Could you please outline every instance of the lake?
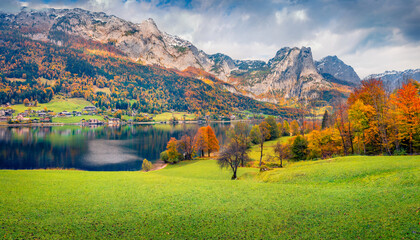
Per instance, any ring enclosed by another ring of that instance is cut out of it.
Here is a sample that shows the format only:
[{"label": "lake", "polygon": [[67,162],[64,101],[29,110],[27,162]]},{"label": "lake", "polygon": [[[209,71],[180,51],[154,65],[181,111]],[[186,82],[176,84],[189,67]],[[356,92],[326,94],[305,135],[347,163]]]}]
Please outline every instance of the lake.
[{"label": "lake", "polygon": [[[0,127],[0,169],[44,169],[51,168],[74,169],[93,171],[133,171],[140,170],[143,159],[155,162],[159,159],[160,153],[166,149],[166,144],[172,136],[179,139],[185,134],[194,135],[201,126],[197,124],[187,124],[177,125],[158,124],[154,125],[129,125],[113,127],[102,126],[98,127],[64,126],[32,127]],[[231,125],[228,123],[211,123],[221,146],[226,139],[226,132]]]}]

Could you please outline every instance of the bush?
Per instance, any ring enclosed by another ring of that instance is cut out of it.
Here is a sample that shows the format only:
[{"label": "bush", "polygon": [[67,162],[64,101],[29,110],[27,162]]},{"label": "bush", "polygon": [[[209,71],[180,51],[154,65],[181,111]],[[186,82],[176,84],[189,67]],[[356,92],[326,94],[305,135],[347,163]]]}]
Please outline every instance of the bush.
[{"label": "bush", "polygon": [[266,165],[262,165],[260,168],[260,172],[263,172],[268,171],[273,169],[271,168]]},{"label": "bush", "polygon": [[146,159],[144,159],[142,165],[142,170],[146,172],[150,171],[153,167],[153,164],[149,161]]},{"label": "bush", "polygon": [[306,159],[308,144],[305,138],[300,135],[298,135],[294,140],[292,146],[292,159],[296,161]]},{"label": "bush", "polygon": [[407,154],[407,153],[405,149],[401,149],[399,150],[395,150],[393,154],[396,156],[408,155]]},{"label": "bush", "polygon": [[164,151],[160,153],[160,159],[166,163],[168,163],[169,156],[168,155],[167,151]]}]

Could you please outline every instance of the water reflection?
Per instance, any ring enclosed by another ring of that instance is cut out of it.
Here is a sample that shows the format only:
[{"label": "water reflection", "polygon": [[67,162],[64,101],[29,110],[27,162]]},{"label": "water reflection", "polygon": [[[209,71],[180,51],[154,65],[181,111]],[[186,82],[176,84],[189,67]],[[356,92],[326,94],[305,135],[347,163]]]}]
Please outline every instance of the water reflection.
[{"label": "water reflection", "polygon": [[[96,171],[131,171],[141,169],[142,160],[146,158],[153,162],[159,159],[160,152],[164,150],[170,137],[180,138],[185,133],[195,133],[200,126],[193,124],[183,125],[144,125],[109,127],[102,126],[93,128],[89,127],[71,126],[33,127],[0,128],[0,169],[28,169],[51,168],[71,168]],[[230,124],[215,123],[211,124],[221,144],[225,141],[225,134]]]}]

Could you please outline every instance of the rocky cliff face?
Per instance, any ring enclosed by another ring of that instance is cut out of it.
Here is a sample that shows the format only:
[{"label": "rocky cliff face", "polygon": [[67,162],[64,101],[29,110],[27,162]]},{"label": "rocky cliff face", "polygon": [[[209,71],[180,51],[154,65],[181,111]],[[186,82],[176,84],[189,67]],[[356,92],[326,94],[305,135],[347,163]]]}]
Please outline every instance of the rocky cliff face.
[{"label": "rocky cliff face", "polygon": [[346,84],[355,85],[359,84],[361,80],[357,74],[351,66],[347,65],[341,60],[335,56],[328,56],[318,61],[316,61],[315,64],[319,73],[323,75],[324,78],[337,82]]},{"label": "rocky cliff face", "polygon": [[[328,90],[331,86],[318,71],[328,73],[339,79],[346,79],[346,81],[357,81],[357,74],[350,70],[347,65],[338,60],[331,61],[327,58],[317,64],[318,70],[315,66],[310,48],[281,48],[274,57],[268,61],[235,60],[223,54],[209,55],[198,49],[191,43],[178,37],[160,31],[152,19],[146,20],[139,24],[132,23],[119,18],[101,13],[90,12],[80,9],[50,9],[37,11],[25,9],[16,15],[2,15],[2,21],[8,21],[17,28],[23,28],[30,29],[23,34],[35,40],[50,41],[59,45],[63,44],[61,37],[64,34],[113,45],[134,61],[144,64],[154,64],[170,68],[182,70],[192,67],[211,73],[227,83],[233,84],[233,88],[227,87],[226,89],[236,89],[244,95],[250,96],[263,101],[276,102],[280,99],[299,98],[311,98],[318,97],[320,91]],[[338,66],[339,70],[335,70]]]},{"label": "rocky cliff face", "polygon": [[381,79],[383,82],[386,89],[391,91],[400,87],[409,79],[413,79],[417,81],[420,81],[420,69],[408,69],[410,70],[400,71],[387,71],[383,73],[370,75],[364,79],[376,78],[374,79]]},{"label": "rocky cliff face", "polygon": [[329,85],[316,70],[312,57],[311,49],[303,47],[301,49],[297,48],[290,48],[286,47],[279,50],[274,58],[270,59],[266,66],[267,70],[267,74],[257,81],[247,87],[247,90],[257,95],[265,94],[269,93],[286,98],[297,97],[299,98],[306,97],[312,98],[317,97],[316,90],[322,88],[328,88]]}]

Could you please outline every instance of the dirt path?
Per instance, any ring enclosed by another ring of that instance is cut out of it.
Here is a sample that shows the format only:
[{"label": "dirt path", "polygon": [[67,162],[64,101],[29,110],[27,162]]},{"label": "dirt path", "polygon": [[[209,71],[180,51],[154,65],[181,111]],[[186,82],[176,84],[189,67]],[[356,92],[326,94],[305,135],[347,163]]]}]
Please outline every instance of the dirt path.
[{"label": "dirt path", "polygon": [[162,169],[166,167],[167,165],[167,163],[165,163],[162,161],[157,161],[157,162],[153,164],[153,169],[152,167],[151,171],[154,171]]}]

